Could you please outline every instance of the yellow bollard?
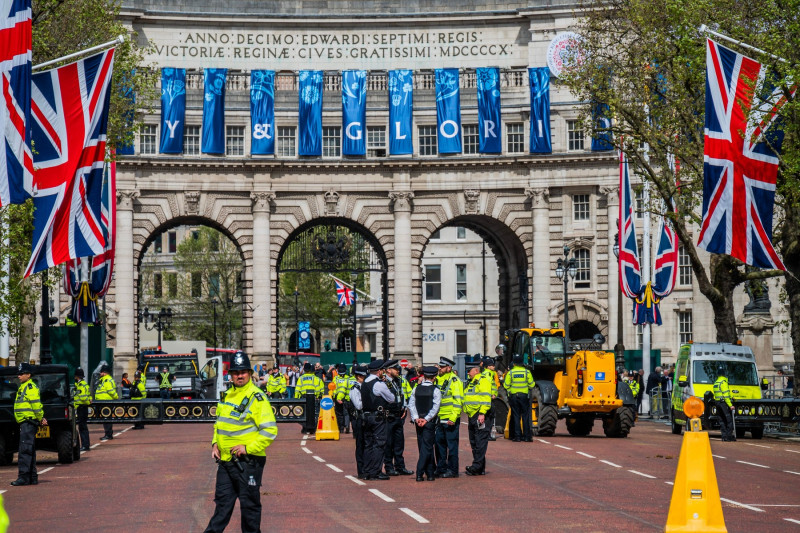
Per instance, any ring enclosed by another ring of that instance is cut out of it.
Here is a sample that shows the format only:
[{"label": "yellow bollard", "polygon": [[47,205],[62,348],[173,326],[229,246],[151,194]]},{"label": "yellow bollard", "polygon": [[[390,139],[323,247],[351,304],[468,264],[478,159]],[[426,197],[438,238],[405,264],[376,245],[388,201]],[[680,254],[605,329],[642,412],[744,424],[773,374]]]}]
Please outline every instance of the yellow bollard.
[{"label": "yellow bollard", "polygon": [[337,421],[334,409],[334,402],[330,396],[326,395],[320,400],[320,410],[315,440],[339,440],[339,433]]},{"label": "yellow bollard", "polygon": [[[504,437],[507,441],[509,438],[509,431],[511,412],[511,408],[509,407],[506,421],[504,431]],[[520,428],[519,426],[520,435],[522,435],[523,427],[522,419],[520,419]]]},{"label": "yellow bollard", "polygon": [[684,411],[690,419],[683,439],[665,531],[670,532],[727,532],[724,520],[708,434],[702,431],[699,418],[704,410],[703,402],[691,396],[684,404]]}]

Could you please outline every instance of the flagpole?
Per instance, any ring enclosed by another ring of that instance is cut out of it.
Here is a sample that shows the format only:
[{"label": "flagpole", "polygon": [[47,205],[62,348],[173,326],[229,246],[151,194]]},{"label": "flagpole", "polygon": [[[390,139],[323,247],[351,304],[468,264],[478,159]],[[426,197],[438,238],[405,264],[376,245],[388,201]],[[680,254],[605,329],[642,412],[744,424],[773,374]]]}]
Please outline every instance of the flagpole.
[{"label": "flagpole", "polygon": [[32,66],[31,70],[34,71],[65,61],[96,51],[109,48],[122,43],[126,40],[126,35],[121,35],[111,41],[89,48],[51,60]]},{"label": "flagpole", "polygon": [[741,41],[709,29],[704,23],[699,28],[700,33],[707,33],[742,47],[773,58],[782,62],[787,63],[785,59],[745,43]]},{"label": "flagpole", "polygon": [[[643,262],[641,270],[642,274],[642,281],[645,286],[652,280],[651,261],[650,224],[650,214],[649,210],[650,194],[649,180],[645,177],[643,181],[643,203],[644,209],[643,218],[644,222],[643,229]],[[643,324],[642,347],[642,364],[645,371],[644,379],[646,380],[650,373],[651,359],[651,324],[647,321]],[[644,142],[644,159],[646,164],[649,164],[649,144]],[[646,111],[649,122],[649,107]]]},{"label": "flagpole", "polygon": [[[0,298],[6,302],[9,292],[9,270],[10,266],[9,253],[10,240],[8,235],[9,227],[5,214],[3,214],[2,230],[3,234],[3,238],[2,275]],[[9,330],[10,320],[6,320],[0,328],[0,365],[9,366],[10,348]]]},{"label": "flagpole", "polygon": [[[80,360],[81,366],[85,371],[89,366],[89,324],[85,322],[79,317],[74,318],[79,322],[80,332]],[[82,257],[80,263],[79,286],[84,282],[89,282],[90,263],[91,259],[90,257]],[[81,297],[81,292],[79,291],[78,299]],[[101,354],[101,359],[103,359],[103,354]]]}]

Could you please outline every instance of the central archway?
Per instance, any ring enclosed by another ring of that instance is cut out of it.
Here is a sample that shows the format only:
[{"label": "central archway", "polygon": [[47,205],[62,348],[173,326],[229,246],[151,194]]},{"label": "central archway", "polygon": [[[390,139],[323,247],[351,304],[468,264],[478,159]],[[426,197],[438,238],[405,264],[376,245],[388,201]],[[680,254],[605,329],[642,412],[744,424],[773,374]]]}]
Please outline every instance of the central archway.
[{"label": "central archway", "polygon": [[[374,353],[378,344],[382,358],[388,358],[388,263],[382,247],[375,236],[359,224],[345,218],[325,217],[305,223],[292,232],[283,244],[277,259],[278,291],[276,322],[279,352],[282,346],[286,351],[295,351],[300,321],[309,322],[310,330],[315,337],[313,344],[320,350],[327,344],[340,350],[349,347],[358,352],[358,345]],[[337,322],[335,310],[349,306],[348,315],[352,314],[354,327],[350,330],[340,311]],[[348,285],[356,289],[356,300],[351,303]],[[305,288],[302,303],[299,287],[302,282]],[[344,282],[337,292],[335,280]],[[333,331],[337,332],[326,343],[323,335],[330,337]],[[352,339],[349,343],[342,339]]]}]

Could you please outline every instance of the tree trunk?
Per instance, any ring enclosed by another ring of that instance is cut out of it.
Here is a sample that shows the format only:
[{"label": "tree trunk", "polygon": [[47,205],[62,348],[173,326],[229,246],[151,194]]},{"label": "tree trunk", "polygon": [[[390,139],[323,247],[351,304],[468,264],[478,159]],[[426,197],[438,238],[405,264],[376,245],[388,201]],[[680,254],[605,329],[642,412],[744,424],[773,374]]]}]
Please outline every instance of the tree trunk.
[{"label": "tree trunk", "polygon": [[21,362],[29,362],[31,357],[31,352],[34,336],[34,329],[35,323],[34,316],[31,314],[27,313],[22,316],[19,329],[19,333],[17,343],[16,357],[15,361],[17,364]]},{"label": "tree trunk", "polygon": [[785,277],[785,288],[789,305],[790,324],[790,333],[792,342],[794,361],[794,389],[793,393],[796,397],[800,391],[800,250],[800,207],[793,207],[786,210],[782,229],[781,252],[788,273]]}]

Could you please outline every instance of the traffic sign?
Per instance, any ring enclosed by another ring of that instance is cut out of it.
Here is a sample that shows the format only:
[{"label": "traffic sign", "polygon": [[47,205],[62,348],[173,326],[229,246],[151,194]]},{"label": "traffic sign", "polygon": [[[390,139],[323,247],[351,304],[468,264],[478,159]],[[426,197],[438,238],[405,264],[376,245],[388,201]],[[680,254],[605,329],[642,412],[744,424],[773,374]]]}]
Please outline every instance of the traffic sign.
[{"label": "traffic sign", "polygon": [[320,402],[320,406],[322,410],[329,410],[333,408],[334,404],[333,405],[333,400],[329,397],[324,397]]},{"label": "traffic sign", "polygon": [[399,365],[403,368],[408,368],[410,365],[409,361],[406,359],[402,359],[399,361]]}]

